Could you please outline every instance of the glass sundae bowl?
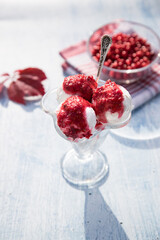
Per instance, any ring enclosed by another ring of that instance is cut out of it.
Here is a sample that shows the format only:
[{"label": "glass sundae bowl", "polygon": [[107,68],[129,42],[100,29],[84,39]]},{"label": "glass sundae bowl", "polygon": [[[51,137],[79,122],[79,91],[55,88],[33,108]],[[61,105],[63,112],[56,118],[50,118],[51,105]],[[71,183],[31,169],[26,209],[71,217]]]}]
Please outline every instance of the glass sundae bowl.
[{"label": "glass sundae bowl", "polygon": [[72,149],[67,152],[63,157],[61,161],[61,166],[62,174],[66,181],[77,188],[85,189],[88,188],[92,188],[100,184],[108,175],[109,171],[109,167],[106,156],[98,150],[101,145],[105,139],[108,133],[109,129],[113,128],[117,128],[125,126],[129,122],[131,115],[132,105],[130,96],[129,96],[127,91],[124,88],[124,94],[127,100],[127,105],[126,105],[123,119],[117,123],[111,124],[107,124],[100,130],[95,130],[90,138],[85,138],[85,137],[78,139],[74,140],[65,136],[57,124],[57,118],[56,111],[60,104],[57,101],[57,89],[53,89],[45,94],[42,99],[42,106],[43,110],[47,113],[53,118],[54,126],[57,132],[60,136],[72,144]]}]

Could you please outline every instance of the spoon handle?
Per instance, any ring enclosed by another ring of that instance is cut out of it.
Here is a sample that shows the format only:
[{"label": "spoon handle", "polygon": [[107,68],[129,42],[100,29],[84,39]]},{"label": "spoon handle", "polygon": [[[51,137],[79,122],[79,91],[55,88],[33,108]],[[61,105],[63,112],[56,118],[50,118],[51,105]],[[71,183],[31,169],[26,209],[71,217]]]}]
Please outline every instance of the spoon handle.
[{"label": "spoon handle", "polygon": [[105,59],[111,45],[112,41],[111,37],[107,35],[103,35],[105,36],[102,36],[101,41],[101,53],[100,57],[98,70],[97,75],[96,82],[98,82],[101,72]]}]

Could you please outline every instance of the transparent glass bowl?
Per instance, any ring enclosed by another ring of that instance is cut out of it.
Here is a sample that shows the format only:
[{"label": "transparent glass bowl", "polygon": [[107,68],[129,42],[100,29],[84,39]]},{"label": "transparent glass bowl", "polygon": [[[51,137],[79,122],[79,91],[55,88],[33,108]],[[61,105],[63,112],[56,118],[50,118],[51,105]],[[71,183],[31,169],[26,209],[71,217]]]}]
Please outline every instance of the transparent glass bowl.
[{"label": "transparent glass bowl", "polygon": [[152,61],[151,63],[144,67],[136,69],[126,70],[121,70],[108,67],[104,65],[102,70],[101,79],[104,80],[110,79],[120,84],[122,83],[126,83],[126,84],[134,82],[146,77],[151,71],[152,69],[152,65],[156,63],[159,59],[160,55],[160,39],[158,35],[150,28],[142,24],[134,22],[122,20],[117,20],[115,21],[107,24],[94,31],[89,38],[88,42],[87,43],[87,50],[90,57],[97,67],[98,69],[98,62],[93,58],[92,54],[92,50],[95,45],[104,34],[109,34],[112,38],[112,36],[121,32],[122,33],[133,33],[133,32],[137,34],[141,37],[146,39],[149,44],[150,44],[152,49],[155,53],[155,57]]}]

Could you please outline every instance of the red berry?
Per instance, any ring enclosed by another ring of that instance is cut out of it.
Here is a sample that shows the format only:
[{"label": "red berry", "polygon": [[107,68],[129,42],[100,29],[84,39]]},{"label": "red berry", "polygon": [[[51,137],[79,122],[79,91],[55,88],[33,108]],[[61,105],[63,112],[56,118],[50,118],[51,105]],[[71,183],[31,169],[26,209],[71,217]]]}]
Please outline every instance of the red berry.
[{"label": "red berry", "polygon": [[106,66],[109,66],[110,65],[108,61],[104,62],[105,67]]},{"label": "red berry", "polygon": [[119,54],[120,50],[119,52],[119,49],[115,49],[115,53],[118,54]]},{"label": "red berry", "polygon": [[118,63],[119,62],[115,61],[114,62],[112,65],[113,68],[117,68],[118,67]]},{"label": "red berry", "polygon": [[149,57],[151,55],[149,51],[148,51],[144,54]]},{"label": "red berry", "polygon": [[134,63],[138,61],[139,59],[139,57],[135,57],[133,60]]},{"label": "red berry", "polygon": [[131,66],[128,66],[127,68],[128,70],[132,69]]},{"label": "red berry", "polygon": [[132,56],[134,59],[136,57],[136,53],[133,53]]},{"label": "red berry", "polygon": [[115,57],[115,59],[119,59],[120,55],[119,57],[119,54],[116,54]]},{"label": "red berry", "polygon": [[136,64],[136,68],[140,68],[141,63],[139,61],[137,62],[136,62],[135,66]]},{"label": "red berry", "polygon": [[122,51],[122,56],[125,57],[127,56],[127,52],[126,51]]},{"label": "red berry", "polygon": [[148,59],[145,55],[143,58],[143,61],[148,61]]},{"label": "red berry", "polygon": [[129,65],[131,64],[131,60],[130,59],[126,59],[126,64]]},{"label": "red berry", "polygon": [[137,51],[136,55],[140,57],[142,57],[143,54],[142,51],[138,50],[140,51]]},{"label": "red berry", "polygon": [[126,69],[127,65],[125,64],[123,64],[122,68],[125,69]]},{"label": "red berry", "polygon": [[145,63],[147,62],[142,62],[141,66],[144,67],[149,64]]},{"label": "red berry", "polygon": [[135,63],[132,63],[131,66],[132,69],[135,69],[136,67]]}]

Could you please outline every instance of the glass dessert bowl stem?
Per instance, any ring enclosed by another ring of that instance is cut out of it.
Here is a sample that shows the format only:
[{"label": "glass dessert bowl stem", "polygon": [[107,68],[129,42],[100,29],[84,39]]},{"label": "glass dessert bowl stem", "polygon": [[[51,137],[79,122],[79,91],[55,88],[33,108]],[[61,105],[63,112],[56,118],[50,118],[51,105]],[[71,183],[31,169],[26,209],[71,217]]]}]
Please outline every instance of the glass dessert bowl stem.
[{"label": "glass dessert bowl stem", "polygon": [[73,186],[77,188],[84,189],[96,187],[98,185],[106,178],[109,172],[109,168],[106,156],[98,150],[100,145],[102,144],[106,137],[108,133],[108,129],[104,129],[103,131],[96,131],[89,139],[85,138],[73,141],[69,139],[62,133],[57,124],[57,120],[55,112],[58,106],[56,99],[56,88],[43,96],[42,101],[42,108],[44,111],[52,116],[55,128],[59,135],[63,138],[71,143],[72,149],[63,156],[61,160],[61,166],[62,174],[66,181]]},{"label": "glass dessert bowl stem", "polygon": [[72,185],[78,188],[91,188],[95,187],[101,183],[108,174],[109,168],[106,156],[99,151],[98,150],[99,145],[102,143],[106,136],[108,132],[107,130],[103,130],[105,131],[93,136],[89,139],[83,139],[78,142],[72,142],[72,147],[73,147],[70,151],[65,154],[61,161],[61,166],[63,177]]}]

